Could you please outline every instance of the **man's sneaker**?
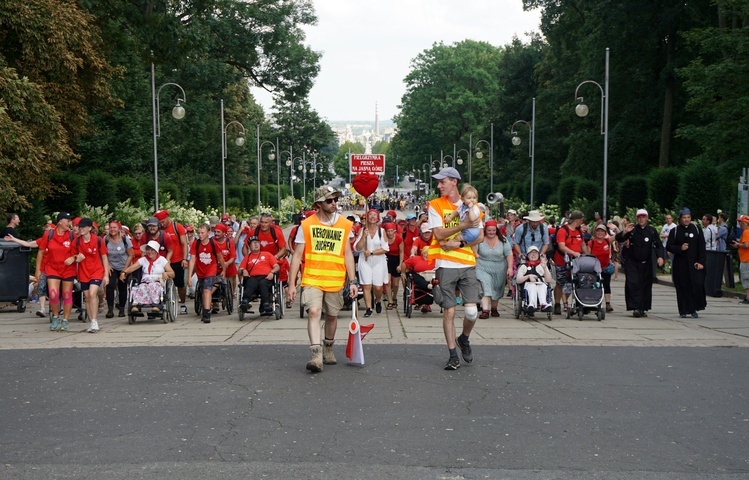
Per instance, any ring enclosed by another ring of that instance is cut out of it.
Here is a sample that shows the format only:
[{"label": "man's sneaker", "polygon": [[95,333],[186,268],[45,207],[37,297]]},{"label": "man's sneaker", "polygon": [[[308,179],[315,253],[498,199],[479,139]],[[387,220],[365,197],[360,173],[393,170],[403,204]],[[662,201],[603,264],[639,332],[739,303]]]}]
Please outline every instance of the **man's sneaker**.
[{"label": "man's sneaker", "polygon": [[456,357],[450,357],[446,364],[444,368],[446,370],[457,370],[460,366],[460,360]]},{"label": "man's sneaker", "polygon": [[211,321],[210,312],[206,311],[204,311],[202,315],[202,317],[201,321],[204,323],[210,323]]},{"label": "man's sneaker", "polygon": [[322,353],[323,357],[323,363],[327,365],[333,365],[337,364],[337,360],[334,354],[333,349],[333,342],[324,341]]},{"label": "man's sneaker", "polygon": [[641,312],[638,310],[634,310],[633,313],[633,317],[638,318],[642,317],[641,316]]},{"label": "man's sneaker", "polygon": [[749,304],[749,298],[745,298],[738,303],[740,304]]},{"label": "man's sneaker", "polygon": [[180,314],[182,315],[186,315],[188,313],[186,305],[181,305],[180,310]]},{"label": "man's sneaker", "polygon": [[59,331],[61,326],[61,321],[60,317],[56,316],[55,315],[52,319],[50,326],[50,331]]},{"label": "man's sneaker", "polygon": [[559,303],[555,303],[557,304],[554,304],[554,309],[553,311],[554,315],[561,315],[561,307]]},{"label": "man's sneaker", "polygon": [[367,308],[365,312],[364,317],[371,317],[372,313],[372,309],[368,308]]},{"label": "man's sneaker", "polygon": [[472,355],[472,351],[469,340],[466,340],[464,344],[458,336],[456,339],[457,346],[460,348],[463,360],[467,363],[471,363],[473,359]]},{"label": "man's sneaker", "polygon": [[42,309],[41,309],[36,312],[36,314],[37,316],[42,318],[46,317],[46,312]]},{"label": "man's sneaker", "polygon": [[92,320],[90,325],[88,329],[86,331],[89,333],[95,333],[99,331],[99,328],[97,320],[93,319],[95,320]]},{"label": "man's sneaker", "polygon": [[642,310],[640,312],[641,317],[646,317],[648,316],[646,311]]},{"label": "man's sneaker", "polygon": [[60,325],[60,331],[68,331],[69,329],[69,324],[68,320],[64,319],[62,319]]},{"label": "man's sneaker", "polygon": [[310,347],[310,359],[306,365],[306,369],[312,372],[321,372],[323,369],[323,362],[322,349],[320,345],[314,345]]},{"label": "man's sneaker", "polygon": [[568,311],[569,307],[568,303],[564,302],[566,303],[563,303],[563,311]]},{"label": "man's sneaker", "polygon": [[376,313],[380,314],[382,311],[382,306],[381,302],[376,302],[375,307],[375,309]]}]

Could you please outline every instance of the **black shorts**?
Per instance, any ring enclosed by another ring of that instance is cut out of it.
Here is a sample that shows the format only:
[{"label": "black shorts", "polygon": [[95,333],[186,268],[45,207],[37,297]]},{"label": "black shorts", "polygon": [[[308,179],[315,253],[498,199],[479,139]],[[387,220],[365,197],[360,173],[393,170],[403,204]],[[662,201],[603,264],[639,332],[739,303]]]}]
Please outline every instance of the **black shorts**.
[{"label": "black shorts", "polygon": [[182,261],[178,262],[170,263],[170,265],[175,274],[175,276],[173,280],[174,284],[177,288],[185,288],[185,271],[182,265]]},{"label": "black shorts", "polygon": [[400,264],[400,256],[390,255],[386,255],[388,272],[392,276],[397,277],[401,275],[397,270],[397,268]]}]

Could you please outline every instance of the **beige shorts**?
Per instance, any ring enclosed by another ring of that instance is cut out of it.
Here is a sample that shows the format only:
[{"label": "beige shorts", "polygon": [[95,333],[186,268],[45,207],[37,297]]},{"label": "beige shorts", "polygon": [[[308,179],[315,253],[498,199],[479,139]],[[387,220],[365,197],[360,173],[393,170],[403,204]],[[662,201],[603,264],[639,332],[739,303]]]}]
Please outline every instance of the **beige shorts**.
[{"label": "beige shorts", "polygon": [[305,310],[316,307],[322,307],[323,314],[334,317],[337,317],[344,305],[344,301],[341,291],[331,292],[325,292],[315,287],[305,286],[302,290],[301,302],[304,306]]}]

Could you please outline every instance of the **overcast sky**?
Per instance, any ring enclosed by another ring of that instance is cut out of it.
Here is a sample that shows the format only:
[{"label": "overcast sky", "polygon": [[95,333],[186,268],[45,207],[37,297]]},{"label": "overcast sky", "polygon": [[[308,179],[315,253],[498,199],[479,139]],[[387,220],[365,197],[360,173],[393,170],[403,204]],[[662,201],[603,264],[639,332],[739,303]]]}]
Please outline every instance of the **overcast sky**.
[{"label": "overcast sky", "polygon": [[[466,39],[485,41],[499,47],[509,43],[514,35],[526,42],[526,32],[538,31],[539,11],[523,12],[521,0],[314,0],[319,25],[306,28],[308,45],[315,51],[322,52],[321,69],[310,94],[310,104],[323,118],[330,121],[373,120],[376,102],[381,120],[391,119],[397,112],[405,87],[403,80],[410,70],[410,60],[440,40],[447,45]],[[270,95],[256,89],[252,89],[258,101],[269,112],[273,103]]]}]

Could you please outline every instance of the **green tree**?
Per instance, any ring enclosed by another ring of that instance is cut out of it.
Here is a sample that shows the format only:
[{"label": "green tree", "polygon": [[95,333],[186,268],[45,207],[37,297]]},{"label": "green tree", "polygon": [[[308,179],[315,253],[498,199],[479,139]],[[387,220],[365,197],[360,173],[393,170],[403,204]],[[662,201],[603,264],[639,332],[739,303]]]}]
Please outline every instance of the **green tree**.
[{"label": "green tree", "polygon": [[0,163],[3,173],[0,184],[0,210],[30,207],[30,199],[43,198],[54,191],[50,176],[77,159],[72,149],[80,136],[91,131],[91,113],[112,107],[115,103],[111,96],[108,82],[115,73],[101,53],[101,39],[93,17],[79,7],[74,1],[40,0],[31,3],[18,0],[7,0],[0,3],[0,131]]}]

